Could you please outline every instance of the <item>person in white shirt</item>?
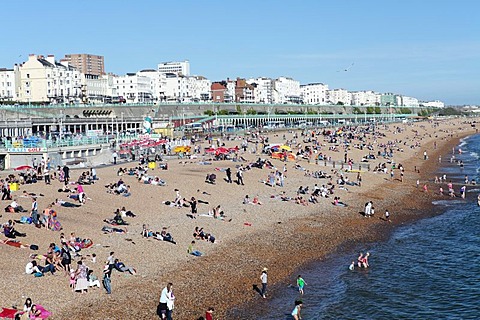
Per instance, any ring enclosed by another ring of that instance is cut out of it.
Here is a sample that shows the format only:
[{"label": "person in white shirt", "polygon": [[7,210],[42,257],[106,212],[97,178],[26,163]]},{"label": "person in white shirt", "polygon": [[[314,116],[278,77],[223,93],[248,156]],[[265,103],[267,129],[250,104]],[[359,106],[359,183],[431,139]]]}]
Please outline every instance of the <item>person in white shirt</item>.
[{"label": "person in white shirt", "polygon": [[26,264],[25,271],[26,274],[31,274],[38,273],[36,272],[42,273],[42,272],[38,266],[37,267],[37,262],[34,260]]},{"label": "person in white shirt", "polygon": [[168,283],[166,287],[162,290],[160,298],[158,307],[157,308],[157,314],[161,319],[172,320],[172,314],[174,306],[174,300],[175,298],[173,294],[173,290],[172,289],[173,285],[172,283]]}]

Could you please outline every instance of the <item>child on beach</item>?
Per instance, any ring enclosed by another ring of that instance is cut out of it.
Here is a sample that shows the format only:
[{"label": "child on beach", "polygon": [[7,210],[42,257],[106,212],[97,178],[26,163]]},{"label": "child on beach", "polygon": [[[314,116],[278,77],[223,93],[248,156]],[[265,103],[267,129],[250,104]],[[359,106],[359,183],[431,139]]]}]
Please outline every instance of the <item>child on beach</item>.
[{"label": "child on beach", "polygon": [[301,276],[302,275],[298,275],[297,280],[297,286],[300,294],[302,295],[304,294],[304,290],[303,290],[305,285],[307,284]]},{"label": "child on beach", "polygon": [[349,267],[349,270],[352,271],[354,270],[355,265],[355,261],[352,261],[352,262]]},{"label": "child on beach", "polygon": [[76,280],[75,270],[74,269],[70,269],[70,277],[69,286],[72,288],[72,292],[75,292],[75,288]]}]

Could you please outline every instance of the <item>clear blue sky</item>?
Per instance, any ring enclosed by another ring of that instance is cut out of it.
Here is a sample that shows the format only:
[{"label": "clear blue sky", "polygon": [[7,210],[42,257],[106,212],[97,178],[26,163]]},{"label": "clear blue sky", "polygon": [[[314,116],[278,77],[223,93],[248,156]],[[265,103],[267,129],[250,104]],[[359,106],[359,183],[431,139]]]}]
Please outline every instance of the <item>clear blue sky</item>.
[{"label": "clear blue sky", "polygon": [[[422,100],[440,99],[448,104],[480,104],[480,0],[329,0],[292,1],[272,0],[212,1],[207,0],[131,1],[114,0],[46,1],[5,0],[0,2],[2,38],[0,48],[0,67],[11,67],[26,60],[29,53],[55,54],[58,59],[69,53],[91,53],[105,56],[106,71],[121,74],[156,67],[159,62],[189,60],[192,74],[204,76],[213,81],[238,77],[292,77],[302,84],[320,82],[328,84],[330,88],[344,88],[348,90],[371,90],[396,93],[416,97]],[[337,72],[353,64],[348,71]]]}]

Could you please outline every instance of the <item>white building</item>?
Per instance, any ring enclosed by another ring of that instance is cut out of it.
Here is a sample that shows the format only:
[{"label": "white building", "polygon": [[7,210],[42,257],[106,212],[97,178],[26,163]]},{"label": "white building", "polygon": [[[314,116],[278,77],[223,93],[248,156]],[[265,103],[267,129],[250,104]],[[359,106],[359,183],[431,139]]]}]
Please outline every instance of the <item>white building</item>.
[{"label": "white building", "polygon": [[328,90],[328,99],[329,103],[335,105],[339,104],[350,105],[352,100],[352,94],[346,90],[344,89],[334,89],[332,90]]},{"label": "white building", "polygon": [[15,87],[15,73],[14,69],[12,69],[0,68],[0,101],[13,101],[17,99],[17,96]]},{"label": "white building", "polygon": [[167,62],[159,63],[157,69],[159,73],[174,73],[180,75],[189,76],[190,74],[190,65],[188,60],[186,60],[182,62]]},{"label": "white building", "polygon": [[373,106],[381,103],[381,94],[373,91],[353,91],[355,92],[351,92],[351,105],[356,106]]},{"label": "white building", "polygon": [[300,103],[301,101],[300,82],[295,80],[291,78],[284,77],[280,77],[274,81],[273,102],[282,104],[285,103]]},{"label": "white building", "polygon": [[18,79],[16,80],[18,87],[18,100],[22,102],[40,102],[61,103],[80,102],[81,90],[81,75],[79,71],[65,63],[63,64],[56,62],[54,55],[48,55],[46,59],[42,56],[37,56],[31,53],[28,60],[18,67]]},{"label": "white building", "polygon": [[82,74],[82,102],[87,103],[108,103],[113,102],[118,95],[115,81],[116,77],[112,74],[100,75]]},{"label": "white building", "polygon": [[421,102],[423,103],[419,103],[425,107],[442,108],[446,107],[445,106],[444,103],[438,100],[433,100],[435,101]]},{"label": "white building", "polygon": [[236,81],[233,81],[229,79],[227,79],[226,88],[226,92],[224,98],[224,102],[227,103],[231,103],[236,101]]},{"label": "white building", "polygon": [[397,99],[397,104],[398,106],[413,107],[419,107],[419,103],[418,99],[412,97],[404,96],[398,96]]},{"label": "white building", "polygon": [[300,88],[301,96],[304,104],[315,105],[323,105],[327,103],[327,99],[328,85],[320,83],[310,83],[312,84],[301,85]]},{"label": "white building", "polygon": [[257,103],[273,104],[273,97],[274,83],[273,79],[264,77],[258,78],[251,78],[247,80],[247,83],[255,87],[254,92],[254,102]]},{"label": "white building", "polygon": [[140,74],[132,73],[128,73],[124,76],[118,76],[115,80],[115,84],[118,95],[124,98],[127,103],[148,103],[153,102],[153,96],[151,88],[150,78],[146,76]]},{"label": "white building", "polygon": [[206,101],[210,100],[211,94],[211,81],[206,78],[202,76],[189,76],[188,79],[188,90],[191,98],[193,102],[202,101]]}]

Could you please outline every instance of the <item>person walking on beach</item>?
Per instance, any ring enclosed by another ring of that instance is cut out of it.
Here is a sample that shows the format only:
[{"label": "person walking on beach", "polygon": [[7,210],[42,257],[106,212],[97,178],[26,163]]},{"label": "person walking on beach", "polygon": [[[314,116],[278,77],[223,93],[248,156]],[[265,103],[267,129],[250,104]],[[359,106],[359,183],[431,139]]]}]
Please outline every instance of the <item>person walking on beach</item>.
[{"label": "person walking on beach", "polygon": [[231,170],[232,169],[228,168],[226,169],[227,183],[232,183]]},{"label": "person walking on beach", "polygon": [[390,214],[388,210],[388,208],[385,212],[385,220],[389,222],[391,222],[390,218]]},{"label": "person walking on beach", "polygon": [[239,168],[237,171],[236,175],[237,179],[237,183],[240,185],[244,185],[243,176],[243,172],[242,168]]},{"label": "person walking on beach", "polygon": [[260,277],[262,284],[261,294],[264,299],[266,298],[267,284],[267,272],[268,270],[265,266],[262,271],[262,273]]},{"label": "person walking on beach", "polygon": [[302,304],[303,304],[301,300],[296,300],[295,303],[295,307],[292,312],[291,314],[293,318],[293,319],[298,320],[302,319],[301,316],[301,310]]},{"label": "person walking on beach", "polygon": [[302,275],[298,275],[297,280],[297,286],[300,294],[303,295],[304,293],[304,286],[307,285],[307,284],[301,276]]},{"label": "person walking on beach", "polygon": [[172,283],[168,283],[166,287],[162,290],[158,306],[157,307],[157,315],[163,320],[172,320],[172,315],[175,297],[174,297],[172,288],[173,284]]}]

